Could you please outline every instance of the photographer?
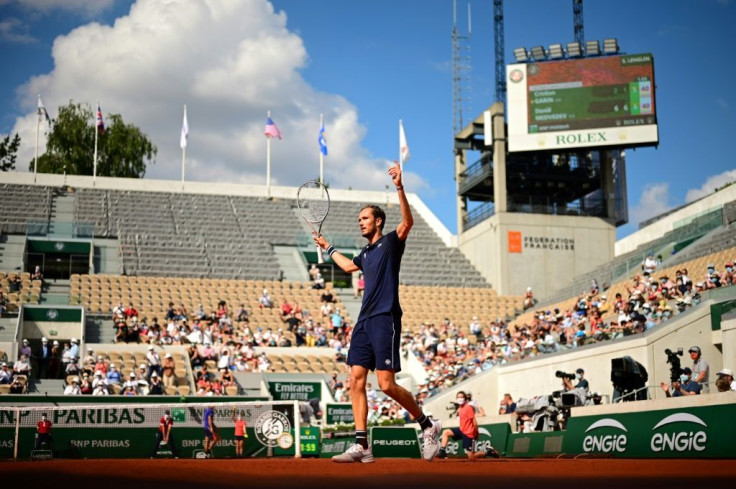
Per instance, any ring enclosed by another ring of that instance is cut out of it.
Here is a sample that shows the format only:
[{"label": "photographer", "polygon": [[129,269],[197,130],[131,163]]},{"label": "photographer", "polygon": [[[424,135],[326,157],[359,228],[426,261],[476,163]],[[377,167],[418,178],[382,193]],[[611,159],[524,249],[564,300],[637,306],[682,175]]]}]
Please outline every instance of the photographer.
[{"label": "photographer", "polygon": [[692,369],[693,375],[693,381],[696,382],[702,386],[706,386],[704,390],[707,392],[707,383],[709,375],[709,364],[701,357],[701,349],[697,346],[692,346],[689,350],[690,357],[693,361],[693,365]]},{"label": "photographer", "polygon": [[[569,374],[561,375],[559,374],[564,372],[557,371],[556,375],[562,378],[564,391],[568,391],[580,388],[587,390],[589,389],[589,385],[588,381],[584,377],[585,372],[582,368],[578,368],[574,376]],[[572,385],[572,380],[576,380],[577,382],[575,386]]]},{"label": "photographer", "polygon": [[692,370],[686,366],[682,371],[680,378],[672,381],[671,388],[671,392],[666,382],[661,382],[660,385],[667,397],[678,397],[686,395],[698,395],[701,391],[700,385],[691,379]]}]

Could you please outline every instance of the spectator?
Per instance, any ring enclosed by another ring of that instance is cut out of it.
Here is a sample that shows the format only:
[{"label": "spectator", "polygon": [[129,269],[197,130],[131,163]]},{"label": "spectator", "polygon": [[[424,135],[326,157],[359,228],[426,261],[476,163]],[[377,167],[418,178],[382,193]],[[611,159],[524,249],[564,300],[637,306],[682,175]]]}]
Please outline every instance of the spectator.
[{"label": "spectator", "polygon": [[532,287],[527,287],[525,294],[525,297],[523,302],[523,306],[524,310],[527,310],[533,307],[535,300],[533,296]]},{"label": "spectator", "polygon": [[236,382],[233,374],[231,369],[227,368],[223,368],[219,370],[221,372],[220,376],[220,380],[223,388],[231,386],[236,386]]},{"label": "spectator", "polygon": [[159,375],[154,371],[151,375],[151,380],[149,388],[149,395],[164,395],[164,386]]},{"label": "spectator", "polygon": [[125,318],[128,319],[137,318],[139,314],[133,303],[131,302],[128,307],[128,308],[125,309]]},{"label": "spectator", "polygon": [[0,316],[1,318],[4,313],[7,305],[7,297],[4,292],[4,291],[0,289]]},{"label": "spectator", "polygon": [[148,381],[145,379],[139,379],[138,382],[137,391],[137,395],[145,396],[149,395],[150,392],[149,385]]},{"label": "spectator", "polygon": [[238,310],[236,314],[236,321],[248,323],[249,321],[249,314],[247,310],[244,305],[244,304],[241,303]]},{"label": "spectator", "polygon": [[317,274],[313,282],[312,289],[320,290],[325,288],[325,281],[321,274],[322,273],[317,273]]},{"label": "spectator", "polygon": [[262,308],[272,308],[273,306],[273,301],[268,293],[268,289],[263,289],[262,295],[259,300],[259,307]]},{"label": "spectator", "polygon": [[215,396],[220,396],[224,395],[225,391],[224,392],[224,387],[219,377],[215,377],[211,385],[210,394],[210,395]]},{"label": "spectator", "polygon": [[6,362],[2,362],[0,365],[0,385],[6,385],[12,383],[12,374],[10,370],[9,372],[8,366]]},{"label": "spectator", "polygon": [[147,355],[146,353],[146,358],[148,365],[148,373],[147,377],[150,378],[154,372],[158,375],[162,375],[161,358],[159,354],[155,349],[154,346],[149,346]]},{"label": "spectator", "polygon": [[10,385],[9,392],[11,394],[24,394],[26,391],[26,385],[24,381],[21,377],[15,377]]},{"label": "spectator", "polygon": [[94,389],[93,390],[91,379],[89,378],[89,374],[85,372],[82,377],[82,380],[80,384],[80,388],[82,395],[91,395]]},{"label": "spectator", "polygon": [[55,340],[52,344],[51,351],[51,356],[49,361],[48,374],[48,378],[55,379],[59,377],[60,371],[60,366],[61,354],[60,345],[59,341]]},{"label": "spectator", "polygon": [[134,394],[137,394],[138,382],[137,376],[135,372],[131,371],[128,376],[128,380],[123,384],[123,388],[122,390],[124,395],[126,390],[132,390]]},{"label": "spectator", "polygon": [[80,387],[80,380],[78,377],[74,377],[71,382],[71,383],[67,385],[64,391],[63,395],[82,395]]},{"label": "spectator", "polygon": [[48,378],[49,368],[50,363],[52,356],[52,348],[48,341],[46,337],[42,337],[41,345],[36,355],[38,368],[37,375],[37,379],[43,379]]},{"label": "spectator", "polygon": [[113,319],[116,320],[124,320],[126,319],[125,308],[121,300],[112,310]]},{"label": "spectator", "polygon": [[28,359],[27,355],[23,354],[17,362],[16,361],[13,368],[14,376],[22,375],[27,377],[25,378],[30,378],[31,372],[31,366]]},{"label": "spectator", "polygon": [[196,342],[190,346],[188,353],[190,363],[193,368],[200,367],[204,364],[204,360],[200,353]]},{"label": "spectator", "polygon": [[8,279],[8,292],[11,294],[20,292],[22,285],[22,281],[20,277],[17,273],[13,273]]},{"label": "spectator", "polygon": [[326,290],[320,295],[321,302],[334,303],[336,302],[334,296],[330,290]]},{"label": "spectator", "polygon": [[685,367],[682,371],[680,378],[672,381],[671,386],[671,391],[668,387],[667,383],[661,381],[660,385],[667,397],[678,397],[686,395],[697,395],[701,393],[701,388],[699,384],[691,379],[692,371],[689,367]]},{"label": "spectator", "polygon": [[718,380],[724,379],[728,388],[727,390],[736,391],[736,381],[734,378],[733,369],[725,368],[717,373]]},{"label": "spectator", "polygon": [[654,257],[653,253],[649,253],[646,257],[642,263],[642,271],[651,275],[656,270],[657,266],[657,262]]},{"label": "spectator", "polygon": [[516,409],[516,404],[513,400],[511,395],[509,393],[505,393],[503,398],[500,404],[499,410],[499,414],[510,414],[515,413]]},{"label": "spectator", "polygon": [[163,361],[162,368],[163,373],[162,376],[164,387],[174,386],[175,380],[175,362],[171,353],[166,353]]},{"label": "spectator", "polygon": [[692,346],[689,350],[690,357],[693,361],[693,366],[692,371],[693,377],[693,381],[699,384],[707,394],[708,390],[707,385],[709,374],[709,364],[701,357],[701,349],[697,346]]},{"label": "spectator", "polygon": [[107,393],[109,386],[107,379],[106,374],[99,370],[95,370],[92,382],[93,391],[100,385]]},{"label": "spectator", "polygon": [[21,356],[25,356],[29,359],[31,357],[32,353],[31,347],[29,346],[29,342],[26,338],[22,340],[22,345],[18,352],[19,357]]},{"label": "spectator", "polygon": [[121,372],[117,369],[115,364],[111,362],[109,370],[106,375],[109,385],[121,385],[123,381]]}]

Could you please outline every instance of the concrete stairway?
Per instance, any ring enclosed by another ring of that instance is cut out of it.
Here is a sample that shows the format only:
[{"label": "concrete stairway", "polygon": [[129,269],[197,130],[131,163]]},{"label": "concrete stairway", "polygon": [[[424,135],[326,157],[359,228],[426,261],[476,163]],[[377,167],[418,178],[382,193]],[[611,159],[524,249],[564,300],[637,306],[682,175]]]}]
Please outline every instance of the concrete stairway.
[{"label": "concrete stairway", "polygon": [[49,222],[49,235],[59,234],[69,236],[72,228],[71,225],[74,221],[74,205],[75,199],[74,195],[67,195],[61,191],[57,191],[52,200]]},{"label": "concrete stairway", "polygon": [[0,271],[16,271],[20,272],[21,269],[26,239],[26,235],[8,235],[4,234],[0,236]]},{"label": "concrete stairway", "polygon": [[302,254],[296,247],[290,246],[274,246],[273,248],[279,267],[283,274],[283,279],[289,281],[296,281],[305,282],[309,281],[309,275],[307,271],[307,266]]},{"label": "concrete stairway", "polygon": [[28,394],[53,395],[63,395],[65,385],[65,381],[62,379],[30,379],[28,386]]},{"label": "concrete stairway", "polygon": [[104,344],[110,344],[114,343],[114,332],[113,327],[114,325],[112,319],[87,318],[85,329],[85,340],[87,343]]}]

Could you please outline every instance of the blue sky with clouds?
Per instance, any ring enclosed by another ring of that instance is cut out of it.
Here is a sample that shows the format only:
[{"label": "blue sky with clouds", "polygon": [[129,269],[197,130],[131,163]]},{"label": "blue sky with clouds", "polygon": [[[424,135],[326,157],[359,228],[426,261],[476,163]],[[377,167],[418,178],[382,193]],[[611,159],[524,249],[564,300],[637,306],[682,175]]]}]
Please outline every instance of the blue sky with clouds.
[{"label": "blue sky with clouds", "polygon": [[[146,131],[160,150],[156,163],[146,174],[152,178],[180,178],[179,134],[183,104],[187,104],[190,129],[187,178],[205,181],[265,182],[265,142],[262,131],[268,109],[285,137],[272,146],[272,171],[275,184],[295,185],[318,174],[318,115],[324,112],[330,153],[326,160],[326,180],[336,187],[384,189],[386,161],[398,157],[398,119],[403,119],[412,156],[406,167],[408,189],[416,191],[452,232],[456,232],[455,186],[452,161],[451,0],[381,0],[347,2],[336,0],[228,0],[0,0],[0,133],[19,132],[24,141],[19,168],[25,170],[34,148],[36,95],[40,93],[52,117],[70,99],[93,105],[98,98],[105,113],[116,112]],[[661,145],[627,152],[630,224],[619,229],[619,237],[636,230],[636,222],[703,195],[726,182],[736,180],[736,163],[731,143],[736,139],[736,100],[734,89],[736,1],[730,0],[584,1],[585,39],[616,37],[626,53],[651,52],[654,57]],[[505,5],[506,60],[512,62],[514,47],[572,41],[573,35],[571,0],[506,0]],[[494,102],[494,61],[492,1],[472,2],[471,74],[467,122]],[[461,33],[466,30],[466,1],[458,0]]]}]

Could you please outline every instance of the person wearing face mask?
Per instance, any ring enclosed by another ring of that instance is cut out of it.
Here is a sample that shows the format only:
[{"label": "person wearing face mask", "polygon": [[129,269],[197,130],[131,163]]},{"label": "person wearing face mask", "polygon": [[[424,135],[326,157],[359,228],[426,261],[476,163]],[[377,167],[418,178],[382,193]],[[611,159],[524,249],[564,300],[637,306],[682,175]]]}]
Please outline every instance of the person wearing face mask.
[{"label": "person wearing face mask", "polygon": [[178,458],[178,452],[174,440],[172,430],[174,422],[169,410],[165,410],[164,415],[160,420],[156,435],[153,451],[151,458],[155,458],[157,456],[159,447],[162,442],[168,445],[174,458]]},{"label": "person wearing face mask", "polygon": [[575,389],[582,388],[588,390],[589,386],[588,380],[584,378],[585,373],[582,368],[577,368],[575,375],[575,379],[578,383],[573,387],[571,380],[567,378],[563,378],[563,386],[566,391],[572,390],[574,387]]},{"label": "person wearing face mask", "polygon": [[47,414],[43,413],[40,420],[37,425],[37,436],[35,442],[35,450],[39,450],[44,443],[48,447],[53,451],[53,440],[51,434],[52,422],[47,418]]},{"label": "person wearing face mask", "polygon": [[660,385],[667,397],[678,397],[688,395],[699,395],[701,392],[701,388],[699,384],[691,379],[692,371],[689,367],[685,367],[682,371],[682,373],[678,379],[672,381],[671,388],[671,392],[666,382],[662,382]]},{"label": "person wearing face mask", "polygon": [[246,422],[243,417],[243,412],[241,411],[236,412],[236,408],[234,408],[232,418],[234,425],[234,433],[236,444],[235,443],[236,453],[236,458],[243,458],[243,451],[244,441],[247,437],[246,428]]},{"label": "person wearing face mask", "polygon": [[462,441],[462,446],[466,454],[469,459],[479,459],[488,456],[495,458],[500,458],[500,453],[492,447],[485,451],[476,451],[475,448],[479,433],[477,421],[474,407],[468,400],[467,394],[463,391],[458,391],[456,395],[457,413],[459,421],[458,427],[443,430],[438,457],[442,459],[447,458],[446,448],[450,439]]}]

